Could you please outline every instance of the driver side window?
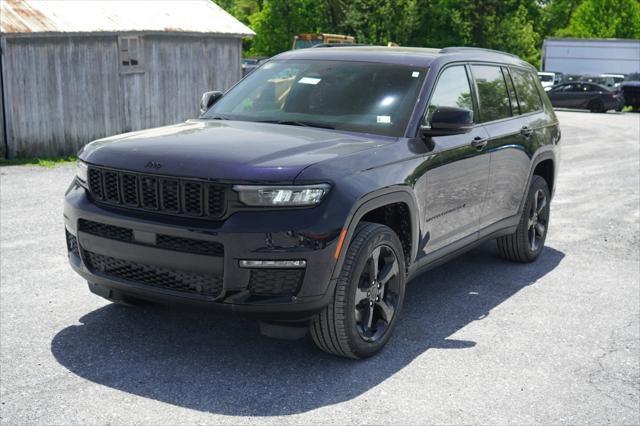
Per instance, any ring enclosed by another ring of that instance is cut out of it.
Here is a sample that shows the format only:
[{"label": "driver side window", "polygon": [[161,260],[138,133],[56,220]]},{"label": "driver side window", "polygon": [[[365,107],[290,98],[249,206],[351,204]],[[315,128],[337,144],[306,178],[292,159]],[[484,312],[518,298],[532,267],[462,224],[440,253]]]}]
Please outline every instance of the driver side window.
[{"label": "driver side window", "polygon": [[[445,69],[441,74],[437,82],[426,113],[425,122],[430,125],[432,116],[436,109],[440,107],[450,107],[463,108],[474,111],[470,85],[465,66],[461,65],[457,65]],[[474,113],[474,122],[475,120],[475,111]]]}]

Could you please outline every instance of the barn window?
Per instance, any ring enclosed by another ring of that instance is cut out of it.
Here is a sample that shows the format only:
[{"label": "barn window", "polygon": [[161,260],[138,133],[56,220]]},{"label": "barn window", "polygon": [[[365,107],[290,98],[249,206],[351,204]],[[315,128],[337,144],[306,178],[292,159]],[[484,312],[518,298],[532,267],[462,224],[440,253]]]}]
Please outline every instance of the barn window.
[{"label": "barn window", "polygon": [[142,71],[142,51],[141,40],[139,36],[119,36],[119,50],[120,66],[121,72],[131,72]]}]

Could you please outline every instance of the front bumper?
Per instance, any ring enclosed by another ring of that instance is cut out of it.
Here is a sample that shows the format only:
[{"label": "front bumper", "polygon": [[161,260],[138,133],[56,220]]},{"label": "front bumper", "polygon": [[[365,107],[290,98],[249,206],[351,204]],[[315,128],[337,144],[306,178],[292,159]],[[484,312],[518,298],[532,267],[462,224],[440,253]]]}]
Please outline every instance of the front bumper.
[{"label": "front bumper", "polygon": [[[331,279],[335,265],[334,254],[341,228],[339,224],[330,225],[322,206],[313,209],[237,212],[222,222],[165,217],[152,213],[143,213],[99,206],[92,202],[83,187],[74,182],[66,193],[64,213],[71,267],[90,283],[92,291],[106,297],[115,292],[154,301],[203,305],[266,320],[279,321],[309,319],[331,301],[334,283]],[[239,260],[306,260],[306,268],[240,268]]]}]

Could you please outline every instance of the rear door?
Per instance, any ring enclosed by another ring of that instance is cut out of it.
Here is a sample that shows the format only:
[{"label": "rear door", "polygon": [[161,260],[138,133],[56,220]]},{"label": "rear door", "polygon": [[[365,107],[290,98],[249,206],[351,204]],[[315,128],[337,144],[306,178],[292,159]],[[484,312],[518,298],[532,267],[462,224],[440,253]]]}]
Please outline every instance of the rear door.
[{"label": "rear door", "polygon": [[478,93],[481,119],[489,135],[489,142],[487,148],[491,153],[491,162],[487,194],[480,220],[483,228],[487,228],[501,221],[517,214],[529,173],[531,145],[536,130],[532,128],[531,117],[540,106],[540,97],[534,85],[535,99],[531,98],[531,93],[522,89],[523,85],[529,85],[531,78],[536,78],[527,70],[523,75],[519,69],[510,70],[506,67],[479,64],[472,66],[473,74]]},{"label": "rear door", "polygon": [[[464,238],[466,243],[470,239],[476,239],[482,207],[488,184],[489,164],[489,154],[482,148],[487,139],[487,134],[483,126],[477,124],[471,132],[459,135],[433,137],[434,147],[420,168],[426,169],[424,180],[417,182],[416,192],[421,208],[425,213],[422,221],[424,254],[428,254]],[[430,123],[430,115],[439,107],[454,107],[470,109],[475,113],[476,109],[467,68],[464,64],[455,64],[444,68],[439,75],[430,99],[425,118],[426,123]]]}]

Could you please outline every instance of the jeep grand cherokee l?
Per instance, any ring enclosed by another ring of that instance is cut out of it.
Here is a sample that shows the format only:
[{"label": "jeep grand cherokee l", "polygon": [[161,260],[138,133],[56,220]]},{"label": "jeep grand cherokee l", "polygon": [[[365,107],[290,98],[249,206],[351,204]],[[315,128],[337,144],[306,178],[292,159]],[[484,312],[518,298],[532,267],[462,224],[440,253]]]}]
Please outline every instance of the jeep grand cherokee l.
[{"label": "jeep grand cherokee l", "polygon": [[117,303],[136,304],[144,301],[185,302],[199,304],[257,318],[264,334],[292,338],[309,330],[316,344],[326,352],[350,358],[370,357],[385,345],[398,321],[408,281],[425,270],[488,239],[496,239],[500,256],[519,262],[533,262],[542,252],[549,223],[550,203],[557,173],[560,135],[557,119],[532,66],[509,54],[471,48],[424,49],[355,47],[296,50],[273,57],[223,95],[212,91],[203,95],[203,116],[185,123],[110,137],[89,143],[79,154],[77,175],[67,192],[64,213],[70,265],[89,282],[90,291]]}]

